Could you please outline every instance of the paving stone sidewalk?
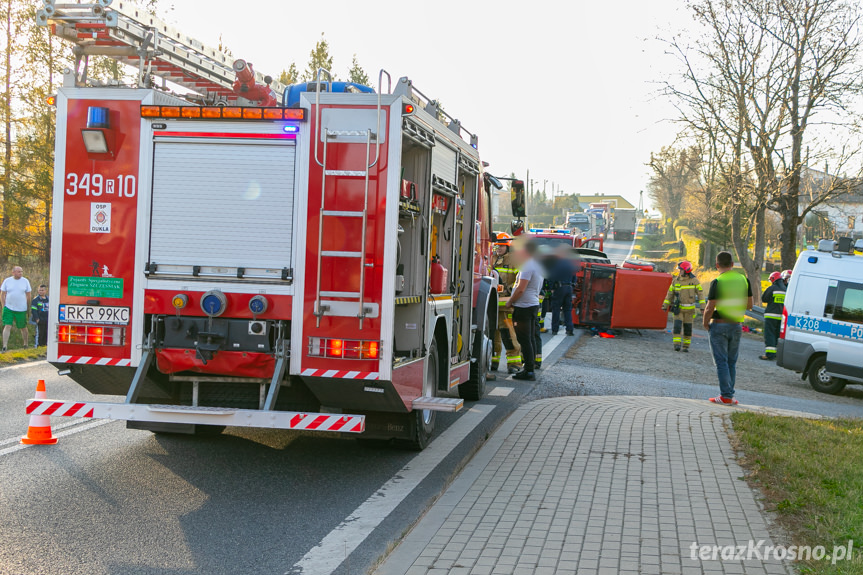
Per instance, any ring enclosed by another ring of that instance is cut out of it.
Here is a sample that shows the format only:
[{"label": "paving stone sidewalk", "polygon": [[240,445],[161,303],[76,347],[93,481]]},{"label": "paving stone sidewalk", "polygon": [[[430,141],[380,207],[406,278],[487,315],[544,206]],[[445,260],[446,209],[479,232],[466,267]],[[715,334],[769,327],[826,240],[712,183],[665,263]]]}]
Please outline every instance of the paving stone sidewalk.
[{"label": "paving stone sidewalk", "polygon": [[790,564],[776,560],[692,560],[690,545],[747,545],[751,539],[773,545],[755,494],[742,479],[743,471],[735,462],[725,429],[729,408],[686,399],[634,397],[570,397],[537,401],[523,406],[497,431],[435,505],[377,571],[375,575],[538,575],[588,573],[607,574],[794,573]]}]

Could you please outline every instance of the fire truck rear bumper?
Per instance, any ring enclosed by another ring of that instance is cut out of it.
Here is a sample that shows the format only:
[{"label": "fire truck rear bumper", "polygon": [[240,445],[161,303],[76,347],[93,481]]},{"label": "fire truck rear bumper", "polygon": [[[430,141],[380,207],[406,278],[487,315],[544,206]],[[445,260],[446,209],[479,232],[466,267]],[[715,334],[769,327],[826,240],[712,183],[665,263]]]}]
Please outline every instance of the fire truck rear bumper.
[{"label": "fire truck rear bumper", "polygon": [[170,374],[188,371],[198,373],[228,375],[235,377],[271,378],[275,368],[276,360],[274,356],[270,354],[251,352],[221,351],[214,354],[213,358],[205,363],[197,357],[194,349],[179,349],[161,348],[156,350],[155,357],[157,368],[161,373]]},{"label": "fire truck rear bumper", "polygon": [[362,433],[365,429],[365,415],[310,413],[287,411],[274,411],[192,406],[85,402],[31,399],[26,403],[26,413],[32,415],[45,415],[163,423],[270,428],[309,431],[322,431],[346,433]]}]

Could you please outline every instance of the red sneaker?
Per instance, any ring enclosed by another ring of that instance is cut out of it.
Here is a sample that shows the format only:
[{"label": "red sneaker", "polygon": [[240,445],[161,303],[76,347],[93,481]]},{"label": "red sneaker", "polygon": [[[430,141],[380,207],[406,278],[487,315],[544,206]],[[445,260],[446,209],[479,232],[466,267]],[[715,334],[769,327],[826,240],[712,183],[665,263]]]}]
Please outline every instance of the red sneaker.
[{"label": "red sneaker", "polygon": [[738,400],[731,398],[726,398],[721,396],[717,396],[709,399],[710,402],[719,404],[728,405],[738,405]]}]

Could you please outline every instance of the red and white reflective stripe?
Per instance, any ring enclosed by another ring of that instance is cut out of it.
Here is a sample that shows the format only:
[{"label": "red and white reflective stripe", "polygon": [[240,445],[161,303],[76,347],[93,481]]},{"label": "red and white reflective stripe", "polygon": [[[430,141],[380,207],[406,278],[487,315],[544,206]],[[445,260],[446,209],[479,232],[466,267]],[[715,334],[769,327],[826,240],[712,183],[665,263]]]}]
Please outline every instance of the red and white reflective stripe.
[{"label": "red and white reflective stripe", "polygon": [[26,408],[26,413],[30,415],[39,415],[81,417],[92,418],[94,415],[94,407],[84,402],[78,402],[34,399],[29,401]]},{"label": "red and white reflective stripe", "polygon": [[137,404],[115,404],[96,402],[80,402],[56,400],[29,399],[26,405],[26,414],[52,416],[70,416],[102,419],[235,426],[349,433],[362,433],[365,428],[365,415],[306,413],[291,411],[272,411],[209,407]]},{"label": "red and white reflective stripe", "polygon": [[364,420],[355,416],[330,415],[326,414],[302,414],[298,413],[290,420],[290,429],[297,430],[338,431],[343,431],[362,432],[364,429]]},{"label": "red and white reflective stripe", "polygon": [[108,366],[131,366],[131,359],[104,358],[81,356],[72,356],[66,355],[58,357],[58,362],[61,363],[82,364]]},{"label": "red and white reflective stripe", "polygon": [[346,379],[379,380],[379,372],[367,372],[340,370],[334,370],[314,369],[310,368],[302,371],[301,376],[314,377],[341,378]]}]

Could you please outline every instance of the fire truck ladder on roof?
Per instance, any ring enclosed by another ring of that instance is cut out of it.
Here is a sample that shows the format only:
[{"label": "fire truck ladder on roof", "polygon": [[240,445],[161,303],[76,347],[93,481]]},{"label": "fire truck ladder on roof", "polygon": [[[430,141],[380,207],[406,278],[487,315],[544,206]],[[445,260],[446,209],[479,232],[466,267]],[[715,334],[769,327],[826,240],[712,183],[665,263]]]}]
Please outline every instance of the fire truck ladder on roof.
[{"label": "fire truck ladder on roof", "polygon": [[[378,86],[377,111],[377,123],[375,133],[370,129],[363,131],[342,131],[324,130],[322,160],[319,156],[321,122],[320,87],[323,73],[328,76],[327,89],[332,82],[332,77],[328,70],[321,68],[317,74],[317,83],[315,101],[316,111],[315,134],[315,161],[322,169],[321,207],[319,213],[317,263],[317,277],[315,306],[316,326],[320,327],[321,318],[330,311],[331,307],[323,297],[334,297],[358,301],[358,309],[359,329],[363,329],[364,318],[373,310],[365,305],[366,239],[368,224],[368,204],[370,171],[377,165],[380,157],[381,140],[378,136],[381,128],[382,81],[385,74],[388,80],[387,94],[391,92],[392,84],[390,74],[384,70],[380,70]],[[327,169],[328,144],[344,137],[365,137],[366,159],[370,159],[373,139],[375,143],[375,151],[374,160],[367,164],[366,169],[357,171],[351,170]],[[360,274],[359,287],[357,292],[339,291],[322,291],[321,286],[322,264],[323,258],[355,258],[359,260]],[[361,218],[362,222],[360,251],[329,251],[322,248],[326,218]],[[327,177],[340,178],[364,177],[363,211],[330,210],[326,208]]]},{"label": "fire truck ladder on roof", "polygon": [[[77,85],[86,85],[89,56],[104,56],[138,69],[138,87],[153,87],[155,77],[159,77],[203,96],[203,103],[218,104],[237,100],[238,96],[233,89],[236,73],[233,67],[234,58],[219,49],[211,47],[175,29],[138,6],[124,0],[94,0],[88,3],[58,3],[54,0],[43,0],[43,7],[36,12],[37,25],[49,27],[53,34],[73,44],[76,61],[75,77]],[[256,81],[268,85],[280,98],[285,89],[284,85],[256,72]]]}]

